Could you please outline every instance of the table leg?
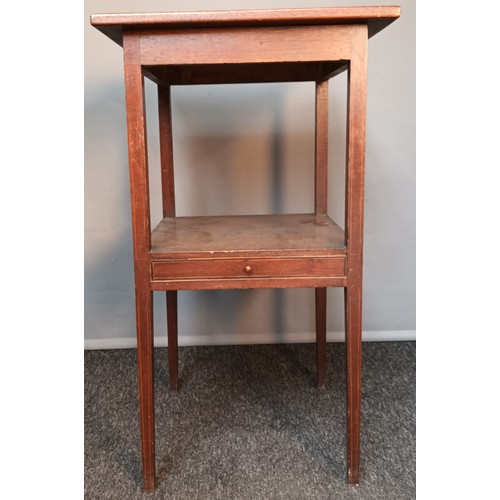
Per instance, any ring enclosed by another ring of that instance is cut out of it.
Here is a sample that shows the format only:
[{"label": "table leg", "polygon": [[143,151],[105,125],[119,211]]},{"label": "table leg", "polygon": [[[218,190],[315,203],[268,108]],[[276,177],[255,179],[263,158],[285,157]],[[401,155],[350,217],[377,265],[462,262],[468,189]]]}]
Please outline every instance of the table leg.
[{"label": "table leg", "polygon": [[178,325],[177,302],[177,290],[166,291],[167,301],[167,319],[168,341],[169,373],[170,385],[170,389],[174,391],[178,390]]},{"label": "table leg", "polygon": [[322,389],[325,386],[326,374],[326,300],[327,296],[326,292],[326,288],[315,288],[315,295],[316,321],[316,347],[317,369],[317,386]]},{"label": "table leg", "polygon": [[154,409],[154,369],[153,340],[153,308],[152,291],[148,290],[136,290],[137,349],[138,363],[140,412],[143,476],[144,489],[150,491],[155,489],[155,432]]},{"label": "table leg", "polygon": [[351,49],[351,58],[348,71],[348,90],[346,167],[346,211],[347,285],[345,292],[346,365],[347,375],[347,438],[348,448],[347,452],[348,483],[357,485],[359,481],[360,455],[361,372],[362,328],[362,270],[364,199],[366,106],[367,54],[367,26],[359,25],[352,28]]},{"label": "table leg", "polygon": [[144,490],[155,490],[155,442],[154,397],[153,334],[153,297],[149,282],[150,217],[149,206],[147,139],[144,93],[144,80],[140,57],[140,44],[139,35],[135,33],[125,33],[123,39],[128,139],[131,205],[132,211],[132,231],[134,251],[134,267],[136,298],[136,315],[140,418]]},{"label": "table leg", "polygon": [[360,423],[361,401],[361,373],[362,351],[362,308],[361,285],[348,285],[345,290],[346,353],[347,385],[347,438],[348,454],[347,458],[348,480],[349,484],[359,484],[360,457]]}]

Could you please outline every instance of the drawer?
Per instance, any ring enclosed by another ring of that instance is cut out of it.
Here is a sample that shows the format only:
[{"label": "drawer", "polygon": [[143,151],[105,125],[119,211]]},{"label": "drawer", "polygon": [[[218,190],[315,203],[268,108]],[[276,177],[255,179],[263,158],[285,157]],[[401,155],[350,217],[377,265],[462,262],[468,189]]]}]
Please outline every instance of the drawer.
[{"label": "drawer", "polygon": [[160,281],[202,279],[280,278],[289,277],[340,277],[345,276],[345,256],[333,257],[259,258],[180,260],[156,261],[152,262],[152,281]]}]

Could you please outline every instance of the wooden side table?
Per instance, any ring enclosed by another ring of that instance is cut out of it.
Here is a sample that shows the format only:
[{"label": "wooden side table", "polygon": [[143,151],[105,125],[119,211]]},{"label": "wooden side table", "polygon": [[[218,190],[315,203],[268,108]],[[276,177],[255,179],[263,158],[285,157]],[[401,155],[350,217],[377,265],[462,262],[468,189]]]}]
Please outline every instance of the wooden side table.
[{"label": "wooden side table", "polygon": [[[170,388],[175,391],[178,386],[177,361],[177,290],[311,287],[316,291],[317,386],[324,386],[326,370],[326,287],[343,287],[345,291],[345,313],[347,369],[348,482],[355,485],[359,482],[360,440],[362,298],[362,270],[367,40],[400,16],[399,6],[367,7],[118,14],[96,14],[91,17],[91,24],[124,48],[124,58],[133,236],[143,479],[145,490],[155,490],[155,439],[153,381],[153,291],[166,291]],[[265,82],[314,81],[316,86],[315,145],[315,213],[259,216],[176,217],[175,206],[170,89],[172,85]],[[327,214],[328,80],[344,70],[348,70],[348,109],[346,165],[345,233]],[[163,219],[151,232],[144,94],[144,76],[158,85]]]}]

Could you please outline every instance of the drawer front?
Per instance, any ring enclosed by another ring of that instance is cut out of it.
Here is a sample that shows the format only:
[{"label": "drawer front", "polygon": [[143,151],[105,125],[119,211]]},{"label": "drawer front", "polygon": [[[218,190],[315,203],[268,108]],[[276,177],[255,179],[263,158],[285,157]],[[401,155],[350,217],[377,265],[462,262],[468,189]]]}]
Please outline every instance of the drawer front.
[{"label": "drawer front", "polygon": [[314,257],[288,258],[215,259],[195,260],[173,260],[152,262],[152,281],[186,280],[193,279],[209,279],[274,278],[297,277],[340,277],[345,276],[345,257],[341,257],[318,258]]}]

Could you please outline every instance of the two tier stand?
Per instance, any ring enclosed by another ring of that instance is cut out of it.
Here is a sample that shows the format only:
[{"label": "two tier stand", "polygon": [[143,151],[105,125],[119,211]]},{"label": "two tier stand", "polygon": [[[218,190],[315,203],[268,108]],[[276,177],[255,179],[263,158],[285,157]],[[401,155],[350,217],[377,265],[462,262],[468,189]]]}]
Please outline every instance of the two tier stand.
[{"label": "two tier stand", "polygon": [[[343,287],[345,291],[345,318],[347,365],[347,472],[349,484],[357,484],[359,480],[360,446],[362,314],[362,268],[367,60],[367,40],[400,16],[399,6],[367,7],[118,14],[96,14],[91,17],[91,24],[124,48],[124,59],[133,237],[143,480],[145,490],[155,490],[155,436],[153,382],[153,292],[166,290],[170,388],[178,389],[177,320],[177,291],[258,288],[314,288],[315,294],[318,386],[324,386],[326,371],[326,309],[327,287]],[[242,216],[176,217],[171,112],[171,86],[175,85],[315,81],[315,149],[314,212],[309,214]],[[328,182],[328,82],[343,70],[348,72],[345,222],[343,231],[328,215],[327,204]],[[144,86],[145,76],[156,83],[158,90],[163,220],[151,231]]]}]

